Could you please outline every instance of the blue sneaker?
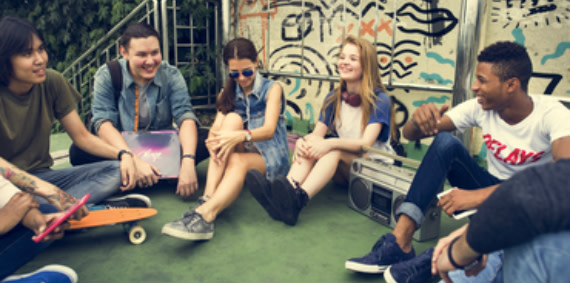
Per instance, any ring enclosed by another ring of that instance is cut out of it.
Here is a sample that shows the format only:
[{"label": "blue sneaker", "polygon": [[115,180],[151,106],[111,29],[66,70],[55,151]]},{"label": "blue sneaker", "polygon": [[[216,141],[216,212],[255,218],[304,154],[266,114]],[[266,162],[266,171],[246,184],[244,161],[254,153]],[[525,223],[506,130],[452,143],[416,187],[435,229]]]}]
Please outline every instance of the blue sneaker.
[{"label": "blue sneaker", "polygon": [[370,253],[363,257],[350,259],[345,262],[345,268],[356,272],[378,274],[384,272],[388,266],[399,262],[406,261],[415,257],[415,252],[413,248],[409,253],[403,252],[397,243],[394,234],[389,233],[382,236],[374,245]]},{"label": "blue sneaker", "polygon": [[432,277],[431,270],[431,260],[434,249],[430,248],[422,253],[416,257],[410,260],[398,263],[392,265],[387,268],[384,273],[384,278],[387,283],[399,283],[422,282],[431,282]]},{"label": "blue sneaker", "polygon": [[3,283],[20,283],[18,282],[27,283],[35,282],[56,283],[74,283],[78,281],[78,277],[75,271],[67,266],[59,265],[54,265],[45,266],[31,273],[19,275],[10,276],[1,281]]}]

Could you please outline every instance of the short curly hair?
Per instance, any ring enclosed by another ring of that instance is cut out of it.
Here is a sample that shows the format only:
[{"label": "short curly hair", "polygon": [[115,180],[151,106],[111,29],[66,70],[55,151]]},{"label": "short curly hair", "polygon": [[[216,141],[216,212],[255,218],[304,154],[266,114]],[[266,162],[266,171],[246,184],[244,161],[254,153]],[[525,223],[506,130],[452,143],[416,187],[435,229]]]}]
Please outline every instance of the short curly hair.
[{"label": "short curly hair", "polygon": [[492,71],[498,76],[501,81],[505,81],[511,78],[517,78],[521,84],[521,88],[526,92],[528,88],[528,83],[532,73],[532,63],[525,47],[513,42],[502,41],[492,44],[481,51],[477,58],[478,62],[492,63],[493,65]]}]

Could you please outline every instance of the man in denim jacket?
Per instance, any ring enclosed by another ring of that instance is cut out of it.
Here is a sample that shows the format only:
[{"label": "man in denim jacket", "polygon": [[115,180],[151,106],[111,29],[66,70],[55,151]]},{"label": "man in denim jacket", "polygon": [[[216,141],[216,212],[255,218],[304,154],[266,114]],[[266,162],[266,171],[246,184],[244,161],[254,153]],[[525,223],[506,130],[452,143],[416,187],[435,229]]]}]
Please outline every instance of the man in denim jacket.
[{"label": "man in denim jacket", "polygon": [[[123,33],[120,39],[120,51],[123,58],[119,62],[123,78],[120,96],[116,98],[108,65],[101,66],[95,75],[92,109],[93,116],[92,121],[94,132],[102,139],[108,143],[120,148],[129,148],[125,140],[121,135],[121,131],[153,131],[174,129],[173,122],[178,126],[182,153],[177,189],[176,193],[183,197],[188,197],[198,189],[198,182],[195,165],[209,156],[203,140],[207,137],[207,130],[203,129],[198,130],[199,122],[192,108],[186,82],[177,68],[162,60],[158,33],[152,26],[142,23],[136,23],[129,26]],[[142,188],[152,186],[158,182],[159,170],[155,167],[136,156],[135,161],[137,172],[136,177],[137,185]],[[69,153],[73,164],[85,162],[76,158],[77,154],[72,148]]]}]

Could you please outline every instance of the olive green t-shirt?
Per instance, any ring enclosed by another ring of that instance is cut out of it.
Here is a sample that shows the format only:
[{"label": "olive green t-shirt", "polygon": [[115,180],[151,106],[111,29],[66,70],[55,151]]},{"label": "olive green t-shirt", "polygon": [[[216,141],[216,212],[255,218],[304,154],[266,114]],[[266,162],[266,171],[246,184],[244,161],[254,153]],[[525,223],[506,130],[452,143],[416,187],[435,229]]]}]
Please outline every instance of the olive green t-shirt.
[{"label": "olive green t-shirt", "polygon": [[27,95],[15,95],[5,86],[0,86],[0,156],[24,171],[41,171],[46,170],[54,164],[49,151],[51,130],[55,119],[60,119],[75,110],[81,97],[75,88],[59,73],[49,68],[46,73],[46,80],[42,83],[34,85]]}]

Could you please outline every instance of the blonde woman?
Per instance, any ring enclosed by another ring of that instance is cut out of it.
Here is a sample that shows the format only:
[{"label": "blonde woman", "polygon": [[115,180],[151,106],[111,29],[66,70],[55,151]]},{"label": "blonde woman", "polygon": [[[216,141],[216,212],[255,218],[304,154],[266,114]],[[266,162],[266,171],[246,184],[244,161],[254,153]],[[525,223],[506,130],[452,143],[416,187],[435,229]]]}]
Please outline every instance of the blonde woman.
[{"label": "blonde woman", "polygon": [[[264,176],[254,170],[249,172],[246,178],[248,186],[252,194],[273,219],[282,221],[289,225],[295,225],[300,211],[331,179],[340,184],[348,184],[350,166],[353,160],[358,157],[361,147],[365,145],[393,153],[389,142],[392,116],[390,100],[382,83],[378,67],[376,50],[369,41],[349,35],[343,43],[338,63],[338,69],[340,77],[340,86],[328,94],[325,98],[320,117],[312,133],[298,139],[289,173],[285,176],[279,176],[273,181],[267,181]],[[332,133],[332,137],[324,137],[328,132]],[[383,158],[378,155],[373,158]]]}]

